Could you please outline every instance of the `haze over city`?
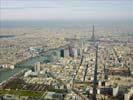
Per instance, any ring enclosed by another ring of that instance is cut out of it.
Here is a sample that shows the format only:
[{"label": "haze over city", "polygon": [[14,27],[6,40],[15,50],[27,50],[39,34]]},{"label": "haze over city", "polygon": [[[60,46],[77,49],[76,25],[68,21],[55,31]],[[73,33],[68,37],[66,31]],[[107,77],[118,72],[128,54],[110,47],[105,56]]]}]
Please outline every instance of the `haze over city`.
[{"label": "haze over city", "polygon": [[1,18],[0,20],[116,20],[114,21],[119,20],[123,21],[124,20],[128,20],[126,21],[132,20],[133,16],[133,1],[131,0],[89,0],[44,0],[46,1],[42,0],[1,0]]}]

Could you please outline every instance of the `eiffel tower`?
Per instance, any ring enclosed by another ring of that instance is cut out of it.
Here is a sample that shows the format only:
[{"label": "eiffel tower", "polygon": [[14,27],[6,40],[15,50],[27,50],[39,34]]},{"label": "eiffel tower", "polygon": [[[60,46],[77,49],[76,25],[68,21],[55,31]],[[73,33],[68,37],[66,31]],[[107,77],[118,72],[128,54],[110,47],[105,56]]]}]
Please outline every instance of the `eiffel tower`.
[{"label": "eiffel tower", "polygon": [[95,28],[93,24],[92,34],[91,39],[92,42],[95,42],[95,33],[94,35]]}]

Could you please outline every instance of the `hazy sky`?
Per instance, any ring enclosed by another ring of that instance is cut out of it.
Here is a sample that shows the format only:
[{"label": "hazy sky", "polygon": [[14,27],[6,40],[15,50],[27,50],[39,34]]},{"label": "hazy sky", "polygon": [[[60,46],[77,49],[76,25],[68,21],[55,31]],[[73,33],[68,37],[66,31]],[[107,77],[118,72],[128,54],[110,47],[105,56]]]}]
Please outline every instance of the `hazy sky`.
[{"label": "hazy sky", "polygon": [[133,0],[0,0],[0,20],[61,20],[74,20],[72,19],[81,20],[123,20],[132,20],[133,18]]}]

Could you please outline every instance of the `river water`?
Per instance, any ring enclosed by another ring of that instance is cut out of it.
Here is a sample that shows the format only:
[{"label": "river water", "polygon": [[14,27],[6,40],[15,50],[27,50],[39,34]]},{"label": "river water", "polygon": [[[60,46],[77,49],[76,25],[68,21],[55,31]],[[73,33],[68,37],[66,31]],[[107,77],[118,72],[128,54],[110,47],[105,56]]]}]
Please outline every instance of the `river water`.
[{"label": "river water", "polygon": [[26,67],[29,68],[33,67],[36,62],[43,62],[49,58],[49,55],[47,55],[43,56],[35,57],[26,61],[22,64],[21,65],[20,67],[17,67],[13,69],[9,69],[1,70],[0,73],[0,83],[6,80],[15,74],[19,72]]}]

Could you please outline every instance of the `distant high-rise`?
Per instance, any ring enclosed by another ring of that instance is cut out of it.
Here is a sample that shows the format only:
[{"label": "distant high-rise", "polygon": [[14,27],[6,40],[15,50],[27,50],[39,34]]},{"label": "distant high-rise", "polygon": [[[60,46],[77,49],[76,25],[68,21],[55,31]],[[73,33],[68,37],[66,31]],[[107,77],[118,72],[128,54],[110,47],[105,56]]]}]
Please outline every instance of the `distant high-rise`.
[{"label": "distant high-rise", "polygon": [[93,24],[92,34],[91,39],[92,42],[95,42],[95,33],[94,35],[95,28]]},{"label": "distant high-rise", "polygon": [[69,55],[70,57],[74,57],[74,55],[73,51],[72,46],[69,46]]},{"label": "distant high-rise", "polygon": [[73,53],[75,58],[78,57],[78,52],[77,48],[73,48]]},{"label": "distant high-rise", "polygon": [[81,56],[82,52],[81,53],[82,49],[80,48],[77,49],[78,56]]},{"label": "distant high-rise", "polygon": [[64,51],[64,55],[65,57],[69,57],[69,48],[66,48]]},{"label": "distant high-rise", "polygon": [[40,71],[40,62],[39,62],[35,63],[35,64],[34,68],[35,72],[39,73]]},{"label": "distant high-rise", "polygon": [[63,57],[64,59],[64,49],[61,49],[60,52],[60,57]]}]

